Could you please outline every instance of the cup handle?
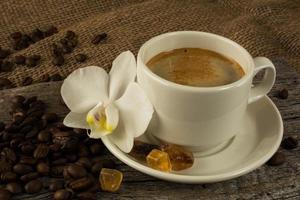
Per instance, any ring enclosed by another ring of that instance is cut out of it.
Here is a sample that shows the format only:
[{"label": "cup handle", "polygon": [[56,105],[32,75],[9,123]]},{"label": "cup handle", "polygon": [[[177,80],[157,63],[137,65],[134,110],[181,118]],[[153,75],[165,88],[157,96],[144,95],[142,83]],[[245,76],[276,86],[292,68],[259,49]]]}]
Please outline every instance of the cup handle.
[{"label": "cup handle", "polygon": [[270,91],[274,84],[276,76],[276,70],[273,64],[268,58],[264,57],[258,57],[254,58],[254,60],[255,67],[254,71],[252,79],[253,78],[254,78],[256,74],[260,71],[264,69],[266,69],[263,78],[259,84],[253,86],[250,91],[250,96],[248,102],[249,103],[251,103],[259,99],[264,96]]}]

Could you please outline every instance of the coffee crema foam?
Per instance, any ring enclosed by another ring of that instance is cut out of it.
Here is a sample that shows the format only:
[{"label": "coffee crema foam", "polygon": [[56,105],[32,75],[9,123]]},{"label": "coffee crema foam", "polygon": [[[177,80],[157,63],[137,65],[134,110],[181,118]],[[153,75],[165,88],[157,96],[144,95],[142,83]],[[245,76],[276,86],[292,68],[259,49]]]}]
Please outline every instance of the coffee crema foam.
[{"label": "coffee crema foam", "polygon": [[147,62],[147,66],[156,74],[161,77],[165,79],[179,84],[191,86],[202,87],[208,87],[219,86],[229,84],[234,82],[238,80],[243,77],[245,73],[242,67],[238,63],[233,60],[226,57],[216,52],[204,49],[198,48],[182,48],[160,53],[152,58]]}]

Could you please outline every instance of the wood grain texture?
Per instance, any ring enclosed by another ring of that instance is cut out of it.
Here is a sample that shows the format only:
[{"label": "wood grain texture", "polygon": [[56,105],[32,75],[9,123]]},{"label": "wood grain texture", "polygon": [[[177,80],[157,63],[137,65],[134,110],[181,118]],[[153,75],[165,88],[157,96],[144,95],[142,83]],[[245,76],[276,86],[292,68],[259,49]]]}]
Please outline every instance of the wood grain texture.
[{"label": "wood grain texture", "polygon": [[[268,200],[275,199],[300,200],[300,147],[289,151],[281,149],[287,157],[287,162],[282,165],[277,167],[273,167],[265,165],[254,171],[241,177],[231,180],[218,183],[199,185],[190,185],[165,182],[141,173],[127,166],[116,159],[110,153],[106,152],[105,156],[113,158],[117,163],[119,168],[124,174],[124,181],[119,191],[115,193],[110,193],[102,192],[97,194],[98,199],[212,199],[216,200],[227,199],[264,199]],[[292,135],[299,139],[300,123],[300,79],[296,72],[282,60],[273,60],[277,70],[277,78],[275,86],[269,95],[278,107],[284,120],[285,136]],[[49,106],[49,110],[58,113],[62,118],[69,110],[61,103],[60,96],[60,82],[53,82],[34,85],[10,90],[0,91],[0,121],[9,121],[8,113],[10,97],[16,94],[21,94],[25,96],[37,95],[40,99],[45,101]],[[16,196],[15,199],[31,200],[44,199],[52,199],[52,194],[44,190],[43,192],[38,195],[33,196],[29,195]],[[282,88],[288,88],[290,97],[286,100],[282,100],[275,97],[277,91]]]}]

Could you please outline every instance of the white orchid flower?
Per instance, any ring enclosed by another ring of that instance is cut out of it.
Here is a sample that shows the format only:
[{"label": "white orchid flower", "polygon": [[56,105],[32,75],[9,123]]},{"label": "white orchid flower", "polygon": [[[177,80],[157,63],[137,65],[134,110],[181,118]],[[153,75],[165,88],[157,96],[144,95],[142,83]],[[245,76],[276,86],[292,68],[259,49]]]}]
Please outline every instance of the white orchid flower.
[{"label": "white orchid flower", "polygon": [[143,134],[148,126],[154,111],[152,105],[139,85],[135,82],[136,72],[136,61],[134,56],[129,50],[122,53],[114,60],[109,74],[102,68],[96,66],[92,66],[78,69],[71,73],[64,81],[61,88],[61,94],[64,101],[71,111],[64,119],[64,124],[69,127],[86,129],[90,129],[89,133],[89,137],[93,138],[110,137],[111,141],[123,151],[129,153],[133,146],[134,138]]}]

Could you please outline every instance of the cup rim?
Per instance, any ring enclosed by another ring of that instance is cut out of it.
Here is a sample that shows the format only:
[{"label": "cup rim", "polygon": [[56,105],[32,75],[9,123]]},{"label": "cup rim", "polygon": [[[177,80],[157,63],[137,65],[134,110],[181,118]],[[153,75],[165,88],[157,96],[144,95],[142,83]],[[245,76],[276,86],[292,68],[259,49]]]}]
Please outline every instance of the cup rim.
[{"label": "cup rim", "polygon": [[[138,67],[141,66],[148,76],[152,77],[155,80],[166,86],[171,88],[191,91],[195,92],[202,91],[210,91],[212,92],[226,90],[231,88],[238,87],[244,84],[249,80],[247,79],[252,78],[252,77],[254,70],[254,64],[253,59],[250,53],[243,47],[237,43],[223,36],[207,32],[197,31],[177,31],[173,32],[170,32],[161,34],[150,39],[143,44],[140,48],[138,52],[137,59],[137,63],[141,63],[143,65],[138,65]],[[185,85],[180,84],[170,81],[159,76],[150,70],[146,65],[142,59],[142,57],[148,45],[149,45],[155,41],[159,40],[165,37],[176,35],[178,35],[179,34],[196,34],[209,35],[215,37],[219,39],[224,40],[230,43],[234,46],[238,48],[245,53],[247,57],[248,57],[250,62],[248,67],[249,67],[248,71],[243,77],[236,81],[232,83],[224,85],[219,86],[205,87],[201,87]]]}]

